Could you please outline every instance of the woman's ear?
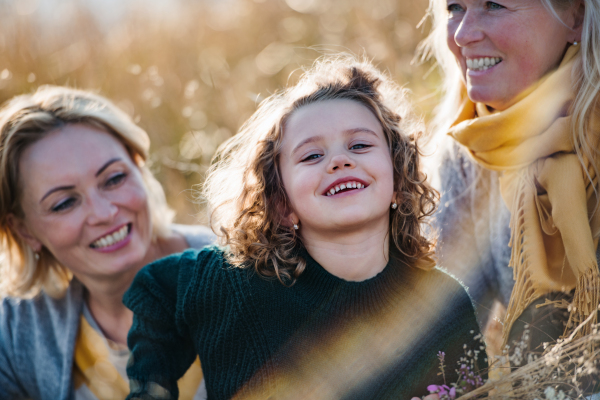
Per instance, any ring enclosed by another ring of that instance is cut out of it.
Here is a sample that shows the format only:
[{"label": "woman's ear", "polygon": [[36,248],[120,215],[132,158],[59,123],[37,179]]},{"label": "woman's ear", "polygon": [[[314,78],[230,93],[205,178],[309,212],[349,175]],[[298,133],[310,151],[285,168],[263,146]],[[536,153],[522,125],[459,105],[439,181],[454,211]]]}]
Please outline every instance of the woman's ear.
[{"label": "woman's ear", "polygon": [[34,252],[40,252],[42,248],[42,243],[32,234],[22,218],[20,218],[15,215],[11,213],[7,215],[7,222],[9,227],[24,241],[31,247]]},{"label": "woman's ear", "polygon": [[571,38],[571,42],[581,42],[582,33],[584,20],[585,16],[585,1],[581,0],[575,2],[572,6],[572,22],[570,25],[572,29]]}]

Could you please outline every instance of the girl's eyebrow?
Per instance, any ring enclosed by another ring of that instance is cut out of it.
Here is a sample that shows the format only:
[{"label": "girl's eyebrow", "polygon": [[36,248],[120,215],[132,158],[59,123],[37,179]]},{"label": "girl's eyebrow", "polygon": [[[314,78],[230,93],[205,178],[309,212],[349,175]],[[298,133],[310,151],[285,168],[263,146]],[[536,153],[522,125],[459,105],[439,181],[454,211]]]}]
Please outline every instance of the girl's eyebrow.
[{"label": "girl's eyebrow", "polygon": [[291,153],[291,155],[292,155],[298,151],[301,147],[307,144],[319,141],[323,139],[323,136],[321,135],[317,135],[308,138],[302,141],[297,145],[294,148]]},{"label": "girl's eyebrow", "polygon": [[[306,139],[302,141],[297,145],[294,148],[291,153],[292,156],[295,153],[303,146],[307,144],[319,141],[323,139],[323,135],[316,135]],[[343,131],[343,134],[346,136],[361,132],[368,133],[373,135],[377,137],[376,133],[370,129],[362,127],[354,128]]]}]

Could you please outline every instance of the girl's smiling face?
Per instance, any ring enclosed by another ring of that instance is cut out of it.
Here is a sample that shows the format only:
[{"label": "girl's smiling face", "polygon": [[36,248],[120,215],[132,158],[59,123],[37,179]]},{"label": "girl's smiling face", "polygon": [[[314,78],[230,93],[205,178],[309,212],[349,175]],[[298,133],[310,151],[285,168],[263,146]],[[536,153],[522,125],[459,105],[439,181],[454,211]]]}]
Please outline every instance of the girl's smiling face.
[{"label": "girl's smiling face", "polygon": [[353,230],[374,227],[388,230],[390,206],[394,197],[394,179],[393,166],[389,148],[380,122],[368,108],[353,100],[337,99],[317,102],[304,106],[293,112],[285,124],[279,163],[283,182],[291,207],[291,214],[286,218],[290,224],[299,221],[301,235],[326,236],[335,232],[347,233]]}]

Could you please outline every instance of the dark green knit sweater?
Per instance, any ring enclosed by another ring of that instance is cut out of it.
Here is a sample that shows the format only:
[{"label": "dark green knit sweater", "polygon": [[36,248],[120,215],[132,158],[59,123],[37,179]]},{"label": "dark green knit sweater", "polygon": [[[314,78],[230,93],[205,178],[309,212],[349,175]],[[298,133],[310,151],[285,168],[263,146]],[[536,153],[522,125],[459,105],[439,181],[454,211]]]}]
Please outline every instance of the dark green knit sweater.
[{"label": "dark green knit sweater", "polygon": [[331,275],[304,252],[308,266],[293,286],[287,287],[276,281],[265,280],[249,270],[230,268],[221,249],[211,247],[201,251],[191,250],[156,261],[139,272],[123,301],[136,314],[127,340],[132,353],[127,372],[131,380],[131,394],[127,399],[178,398],[176,382],[199,354],[209,399],[250,398],[318,398],[320,393],[334,393],[334,397],[348,399],[406,399],[427,394],[426,385],[442,384],[437,357],[439,350],[446,353],[446,382],[456,381],[456,364],[467,349],[481,351],[478,368],[484,369],[487,365],[481,343],[473,339],[479,332],[471,300],[462,286],[454,279],[439,269],[424,271],[392,260],[379,275],[362,282],[348,282]]}]

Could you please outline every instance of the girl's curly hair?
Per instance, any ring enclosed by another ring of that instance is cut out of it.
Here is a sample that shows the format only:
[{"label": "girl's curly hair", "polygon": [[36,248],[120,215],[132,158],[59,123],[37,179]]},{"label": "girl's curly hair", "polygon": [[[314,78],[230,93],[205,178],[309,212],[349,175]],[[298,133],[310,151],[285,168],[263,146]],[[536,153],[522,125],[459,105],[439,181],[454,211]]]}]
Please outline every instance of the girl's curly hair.
[{"label": "girl's curly hair", "polygon": [[359,61],[349,56],[322,58],[309,70],[304,73],[297,85],[272,95],[261,103],[257,110],[236,135],[221,145],[216,154],[201,193],[208,202],[212,229],[220,236],[221,244],[229,246],[228,261],[235,267],[252,268],[263,277],[270,278],[276,277],[282,284],[293,284],[307,265],[299,250],[303,248],[301,238],[282,220],[289,204],[278,165],[286,121],[294,111],[308,104],[335,99],[347,99],[359,102],[373,112],[381,124],[389,147],[394,169],[395,189],[399,201],[397,210],[390,213],[390,241],[409,265],[418,265],[417,261],[432,254],[434,240],[425,236],[426,219],[435,211],[438,194],[426,181],[426,176],[420,169],[420,153],[417,142],[423,132],[421,122],[413,116],[404,90],[366,61]]}]

